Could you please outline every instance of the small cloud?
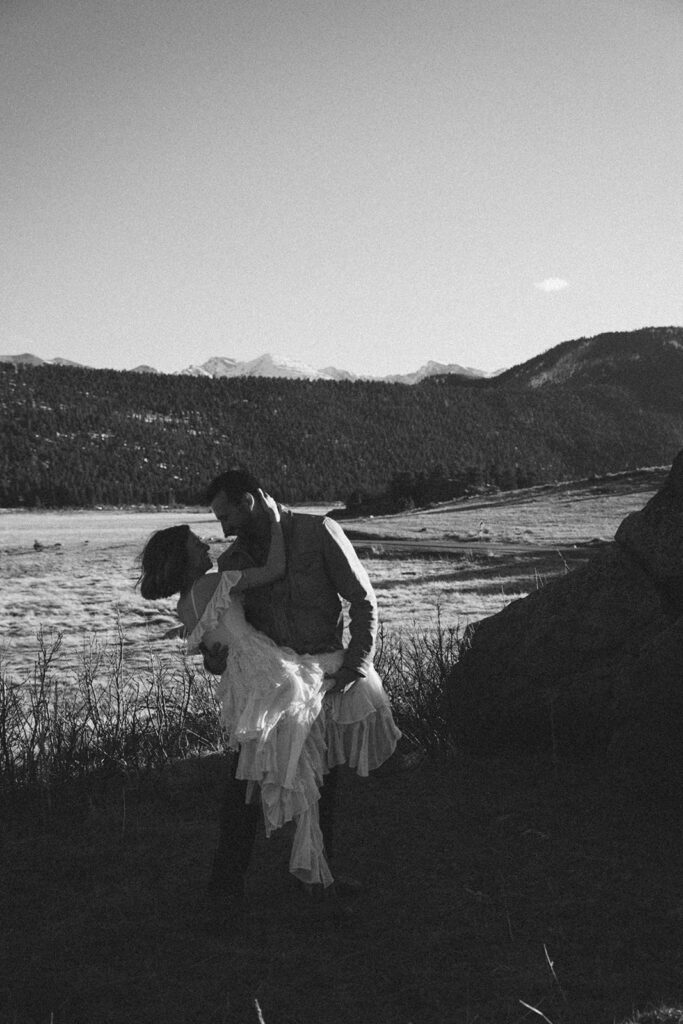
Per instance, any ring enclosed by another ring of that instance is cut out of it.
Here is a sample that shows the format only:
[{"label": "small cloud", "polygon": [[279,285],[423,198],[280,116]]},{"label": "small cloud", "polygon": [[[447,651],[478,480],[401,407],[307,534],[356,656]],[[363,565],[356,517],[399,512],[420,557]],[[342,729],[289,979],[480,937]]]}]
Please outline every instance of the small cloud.
[{"label": "small cloud", "polygon": [[547,292],[553,292],[562,290],[570,286],[567,280],[559,278],[548,278],[533,284],[538,289]]}]

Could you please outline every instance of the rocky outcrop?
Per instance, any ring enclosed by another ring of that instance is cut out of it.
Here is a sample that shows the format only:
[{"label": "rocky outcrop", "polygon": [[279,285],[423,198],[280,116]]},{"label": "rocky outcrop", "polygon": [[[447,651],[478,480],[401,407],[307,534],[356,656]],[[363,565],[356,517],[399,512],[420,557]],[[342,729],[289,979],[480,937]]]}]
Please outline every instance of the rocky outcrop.
[{"label": "rocky outcrop", "polygon": [[469,628],[465,640],[466,648],[446,687],[455,737],[468,748],[483,753],[512,748],[546,750],[565,755],[606,753],[614,768],[644,766],[662,780],[674,770],[673,760],[683,769],[683,451],[677,457],[663,487],[642,510],[625,518],[613,540],[585,565]]}]

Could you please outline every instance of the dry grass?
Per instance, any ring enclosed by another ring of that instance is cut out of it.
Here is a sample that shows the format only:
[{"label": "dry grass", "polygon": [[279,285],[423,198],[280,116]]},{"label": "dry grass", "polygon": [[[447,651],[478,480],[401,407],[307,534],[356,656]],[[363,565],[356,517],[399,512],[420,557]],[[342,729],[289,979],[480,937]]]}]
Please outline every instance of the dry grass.
[{"label": "dry grass", "polygon": [[379,542],[388,537],[419,543],[448,540],[466,547],[500,543],[530,547],[561,547],[598,540],[611,540],[618,525],[626,515],[641,508],[662,485],[670,467],[657,467],[595,479],[539,486],[516,491],[500,492],[443,502],[426,509],[419,509],[376,517],[368,516],[344,520],[344,528],[361,532],[371,541],[373,537]]},{"label": "dry grass", "polygon": [[80,664],[64,676],[57,662],[63,635],[49,630],[40,630],[36,639],[36,657],[32,669],[19,679],[0,662],[0,792],[13,798],[37,787],[50,794],[54,786],[67,780],[90,776],[93,771],[137,771],[165,764],[171,760],[221,748],[214,682],[195,662],[180,655],[162,658],[150,650],[145,671],[131,670],[124,660],[125,637],[108,644],[93,640],[81,650]]},{"label": "dry grass", "polygon": [[[215,839],[217,804],[226,764],[219,753],[211,682],[178,659],[153,653],[131,678],[124,642],[82,647],[66,676],[48,636],[39,641],[35,670],[19,679],[0,671],[0,752],[3,827],[0,861],[0,1021],[10,1024],[484,1024],[683,1024],[683,894],[680,880],[681,808],[641,805],[606,781],[600,765],[484,760],[454,750],[441,702],[445,676],[458,651],[457,619],[429,596],[450,588],[508,602],[512,585],[534,587],[565,567],[529,545],[530,563],[513,554],[421,562],[373,559],[368,566],[388,609],[407,588],[402,630],[383,635],[378,661],[404,733],[430,755],[412,772],[393,764],[366,780],[343,776],[338,809],[338,866],[366,881],[348,925],[340,929],[326,902],[306,900],[286,875],[290,834],[259,838],[248,880],[252,934],[227,944],[207,934],[199,907]],[[557,497],[546,528],[561,514],[592,536],[599,493]],[[644,503],[654,478],[645,476],[640,489],[612,488],[611,522]],[[19,556],[34,595],[44,556]],[[453,534],[470,530],[457,508],[437,528]],[[440,520],[426,512],[407,524],[413,537]],[[91,556],[105,580],[112,569],[109,551]],[[528,512],[540,524],[543,495],[534,494]],[[159,634],[171,613],[161,607],[150,625]],[[121,580],[128,582],[130,547],[121,553]],[[86,621],[74,596],[71,612],[81,633]],[[515,525],[521,528],[524,496],[518,496]],[[86,569],[83,593],[91,593],[93,568]],[[480,524],[483,512],[470,505],[467,512]],[[490,531],[497,506],[487,504]]]},{"label": "dry grass", "polygon": [[[662,470],[473,498],[391,516],[343,521],[344,529],[371,539],[358,542],[378,598],[381,617],[388,631],[434,628],[439,612],[444,623],[464,629],[467,623],[495,613],[515,598],[530,592],[541,582],[585,562],[592,552],[590,542],[610,540],[624,515],[642,506],[661,483],[666,473]],[[144,602],[132,586],[138,575],[137,558],[147,536],[158,528],[186,521],[211,543],[214,558],[225,547],[216,522],[207,511],[171,509],[157,512],[125,510],[32,513],[0,510],[0,585],[4,598],[0,612],[0,634],[7,642],[6,660],[18,669],[30,663],[37,629],[47,625],[63,633],[64,641],[58,659],[65,668],[78,664],[84,638],[112,639],[119,620],[126,638],[125,658],[131,663],[144,664],[150,645],[160,656],[169,645],[162,637],[175,623],[174,601]],[[400,537],[399,549],[386,538]]]}]

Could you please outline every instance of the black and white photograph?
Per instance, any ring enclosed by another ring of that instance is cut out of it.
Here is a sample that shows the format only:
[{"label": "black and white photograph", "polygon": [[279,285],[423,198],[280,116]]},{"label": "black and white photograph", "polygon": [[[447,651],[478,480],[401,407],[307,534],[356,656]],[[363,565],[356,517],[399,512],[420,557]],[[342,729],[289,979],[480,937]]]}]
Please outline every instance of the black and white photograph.
[{"label": "black and white photograph", "polygon": [[1,0],[0,22],[0,1024],[683,1024],[683,2],[664,0]]}]

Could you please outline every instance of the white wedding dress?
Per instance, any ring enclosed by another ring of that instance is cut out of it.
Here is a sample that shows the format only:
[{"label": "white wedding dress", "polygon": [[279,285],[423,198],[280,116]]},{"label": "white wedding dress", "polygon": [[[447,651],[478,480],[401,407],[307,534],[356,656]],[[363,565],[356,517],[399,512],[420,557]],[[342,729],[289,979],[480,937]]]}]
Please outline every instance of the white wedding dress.
[{"label": "white wedding dress", "polygon": [[327,885],[334,881],[325,857],[318,817],[318,803],[323,776],[331,768],[344,762],[364,777],[392,754],[401,734],[394,723],[387,695],[374,668],[345,693],[326,693],[334,681],[324,678],[342,665],[343,651],[317,655],[300,655],[288,648],[281,647],[247,623],[240,598],[230,592],[242,575],[239,571],[221,573],[217,588],[187,641],[188,653],[195,653],[201,641],[210,646],[217,642],[229,647],[228,661],[218,687],[222,719],[230,748],[239,750],[237,777],[248,781],[247,802],[259,785],[267,836],[290,820],[297,822],[290,860],[290,871],[303,882]]}]

